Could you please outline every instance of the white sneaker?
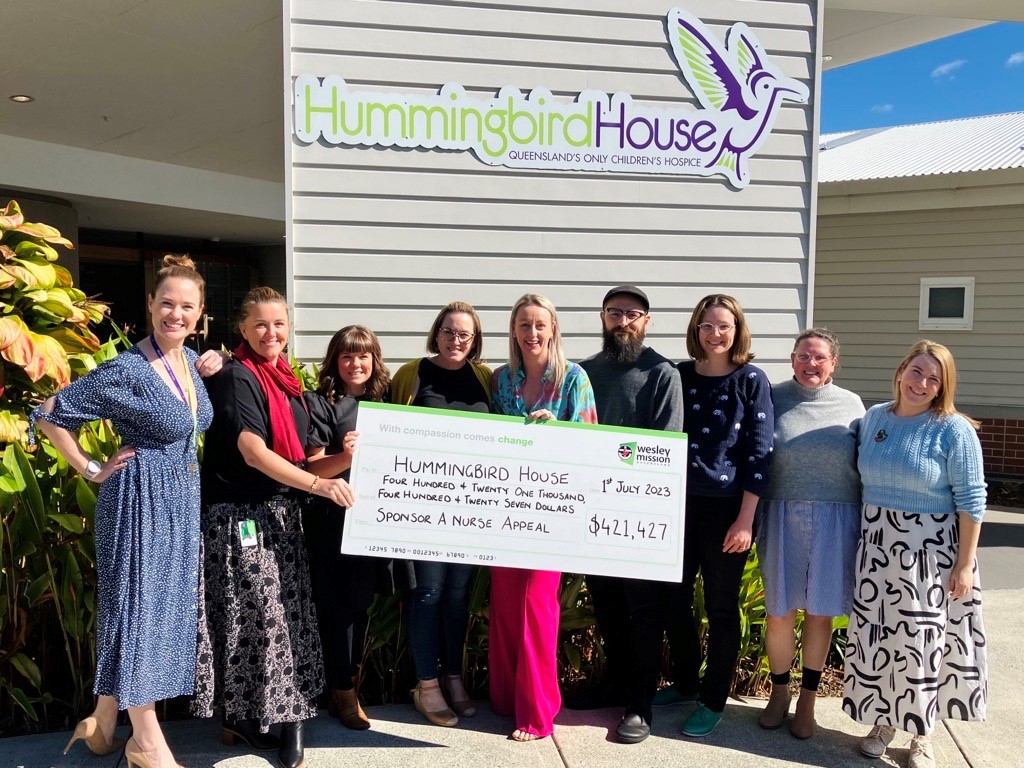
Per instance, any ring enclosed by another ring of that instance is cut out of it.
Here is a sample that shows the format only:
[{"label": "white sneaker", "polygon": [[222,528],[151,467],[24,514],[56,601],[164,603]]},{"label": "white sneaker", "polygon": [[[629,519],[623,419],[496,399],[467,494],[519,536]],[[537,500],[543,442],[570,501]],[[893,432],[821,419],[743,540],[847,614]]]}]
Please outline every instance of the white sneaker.
[{"label": "white sneaker", "polygon": [[875,725],[867,735],[861,739],[860,750],[863,755],[873,758],[878,758],[884,755],[889,744],[893,741],[896,731],[894,727],[883,725]]},{"label": "white sneaker", "polygon": [[931,737],[922,738],[916,736],[911,739],[908,768],[935,768],[935,762]]}]

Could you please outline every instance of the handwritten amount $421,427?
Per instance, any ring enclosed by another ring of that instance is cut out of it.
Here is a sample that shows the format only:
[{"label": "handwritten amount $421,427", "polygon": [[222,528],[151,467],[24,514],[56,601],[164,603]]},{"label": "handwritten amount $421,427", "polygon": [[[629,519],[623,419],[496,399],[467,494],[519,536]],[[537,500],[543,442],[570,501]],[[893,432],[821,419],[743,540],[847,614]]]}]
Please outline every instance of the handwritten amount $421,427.
[{"label": "handwritten amount $421,427", "polygon": [[633,540],[639,539],[654,542],[663,542],[667,534],[669,524],[650,521],[637,521],[626,518],[608,517],[604,515],[592,514],[587,531],[595,538],[619,538]]}]

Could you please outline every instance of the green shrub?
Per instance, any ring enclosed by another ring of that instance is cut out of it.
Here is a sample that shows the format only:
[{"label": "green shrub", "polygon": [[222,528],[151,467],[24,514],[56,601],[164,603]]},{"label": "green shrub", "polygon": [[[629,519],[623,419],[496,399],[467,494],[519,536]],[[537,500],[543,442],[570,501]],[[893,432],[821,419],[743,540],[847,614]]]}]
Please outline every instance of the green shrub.
[{"label": "green shrub", "polygon": [[[56,229],[40,224],[27,223],[13,200],[0,213],[0,443],[4,444],[0,466],[0,735],[66,727],[90,701],[95,652],[95,551],[92,533],[96,488],[77,475],[44,438],[33,450],[26,445],[29,411],[70,381],[72,373],[81,374],[117,353],[123,338],[101,345],[89,326],[102,320],[108,308],[73,287],[69,272],[57,263],[54,245],[71,246]],[[79,441],[96,458],[112,454],[117,442],[108,424],[102,422],[82,429]]]}]

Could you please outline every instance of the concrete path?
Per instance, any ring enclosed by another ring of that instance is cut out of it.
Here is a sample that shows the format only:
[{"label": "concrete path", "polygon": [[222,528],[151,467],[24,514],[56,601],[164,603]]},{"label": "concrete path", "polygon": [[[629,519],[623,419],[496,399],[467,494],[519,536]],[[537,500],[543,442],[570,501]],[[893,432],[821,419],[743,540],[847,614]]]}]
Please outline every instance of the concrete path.
[{"label": "concrete path", "polygon": [[[563,709],[553,737],[524,745],[506,739],[512,723],[482,707],[480,714],[452,730],[429,725],[409,706],[368,707],[373,729],[360,733],[346,730],[324,714],[310,723],[306,768],[341,768],[369,766],[420,768],[678,768],[682,766],[764,768],[803,766],[871,768],[875,766],[907,766],[907,735],[900,734],[885,759],[872,761],[858,754],[858,738],[867,731],[842,714],[838,698],[818,700],[818,733],[807,743],[793,739],[785,728],[770,733],[760,729],[755,721],[764,701],[731,702],[720,728],[703,740],[690,740],[677,733],[690,705],[657,710],[652,736],[640,745],[620,745],[612,739],[619,711],[575,712]],[[980,553],[990,670],[989,720],[984,723],[949,722],[935,734],[937,763],[940,768],[1002,768],[1019,762],[1018,742],[1024,723],[1024,513],[994,511],[986,521]],[[275,754],[255,755],[219,745],[219,724],[211,720],[170,722],[165,729],[179,761],[189,768],[259,768],[276,765]],[[113,768],[117,758],[95,758],[79,743],[66,758],[60,755],[69,733],[0,739],[0,768],[43,768],[52,767]],[[1010,588],[994,589],[993,582]]]}]

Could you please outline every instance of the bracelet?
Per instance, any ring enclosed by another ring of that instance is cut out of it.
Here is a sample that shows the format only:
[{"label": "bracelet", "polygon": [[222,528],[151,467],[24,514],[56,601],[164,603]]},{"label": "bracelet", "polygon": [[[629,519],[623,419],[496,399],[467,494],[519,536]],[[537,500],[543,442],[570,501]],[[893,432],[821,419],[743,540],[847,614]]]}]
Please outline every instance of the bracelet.
[{"label": "bracelet", "polygon": [[319,476],[314,476],[314,479],[309,488],[309,493],[315,493],[316,489],[317,489],[320,478]]}]

